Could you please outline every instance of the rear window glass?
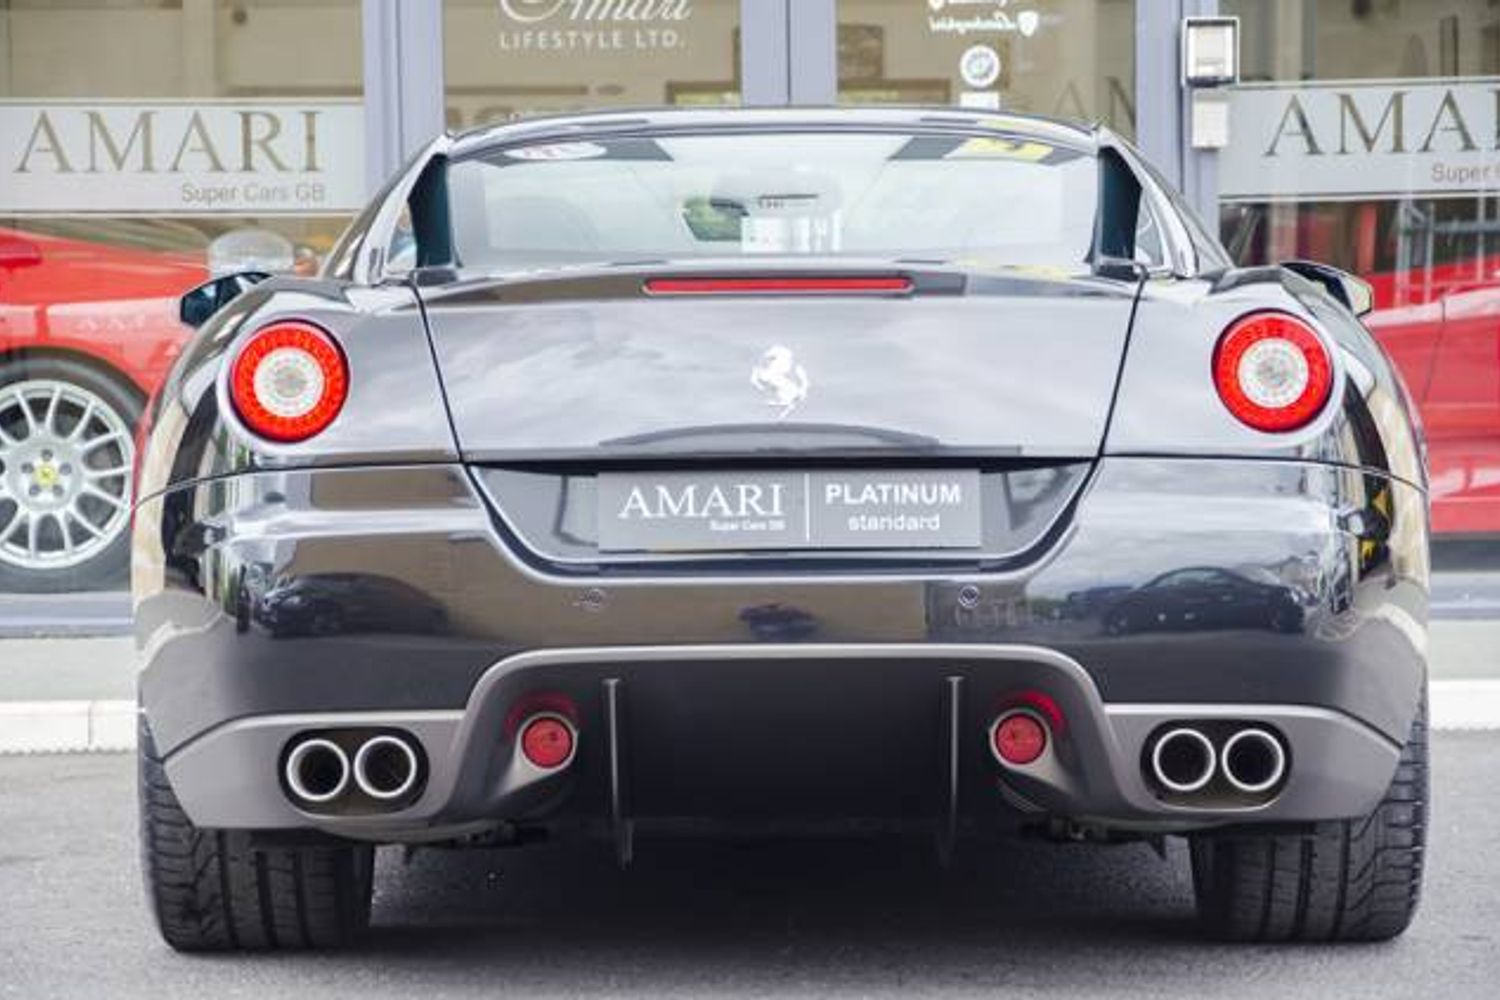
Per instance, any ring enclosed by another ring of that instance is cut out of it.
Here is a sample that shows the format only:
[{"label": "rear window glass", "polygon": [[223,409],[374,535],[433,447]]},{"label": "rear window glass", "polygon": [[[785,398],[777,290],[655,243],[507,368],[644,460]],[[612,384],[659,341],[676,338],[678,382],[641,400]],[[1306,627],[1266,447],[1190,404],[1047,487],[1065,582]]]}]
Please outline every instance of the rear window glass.
[{"label": "rear window glass", "polygon": [[1097,161],[1087,153],[1026,138],[900,133],[761,133],[638,136],[506,147],[452,164],[448,172],[455,255],[463,267],[500,272],[576,264],[712,257],[811,255],[946,260],[978,264],[1083,268],[1091,247],[1097,184]]}]

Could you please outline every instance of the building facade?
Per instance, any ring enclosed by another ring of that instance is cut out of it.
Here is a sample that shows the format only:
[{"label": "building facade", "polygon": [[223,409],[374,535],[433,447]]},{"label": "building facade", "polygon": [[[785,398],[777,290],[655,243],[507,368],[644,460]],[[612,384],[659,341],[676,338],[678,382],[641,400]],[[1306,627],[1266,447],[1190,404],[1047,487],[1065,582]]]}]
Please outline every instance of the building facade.
[{"label": "building facade", "polygon": [[[1378,302],[1370,323],[1398,359],[1431,437],[1436,529],[1453,535],[1500,534],[1500,4],[1478,0],[0,0],[0,592],[120,586],[131,430],[143,402],[187,336],[176,320],[175,295],[213,272],[248,266],[310,272],[369,193],[436,131],[558,111],[641,105],[929,104],[1030,112],[1102,122],[1134,140],[1245,264],[1311,256],[1370,279]],[[41,510],[52,484],[21,473],[14,441],[41,417],[58,420],[57,435],[88,443],[88,501]],[[1180,54],[1183,17],[1226,14],[1239,18],[1240,83],[1205,96],[1184,83]]]}]

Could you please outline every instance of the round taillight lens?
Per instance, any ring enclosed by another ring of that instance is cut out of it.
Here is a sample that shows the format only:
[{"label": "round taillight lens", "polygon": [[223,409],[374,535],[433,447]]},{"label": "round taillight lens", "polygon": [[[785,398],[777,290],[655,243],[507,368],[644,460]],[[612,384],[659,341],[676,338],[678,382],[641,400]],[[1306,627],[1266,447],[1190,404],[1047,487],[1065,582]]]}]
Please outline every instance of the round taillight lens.
[{"label": "round taillight lens", "polygon": [[1286,432],[1305,426],[1323,409],[1332,389],[1332,361],[1322,340],[1307,323],[1287,313],[1259,311],[1236,320],[1221,335],[1214,354],[1213,375],[1220,398],[1233,415],[1244,424],[1261,431]]},{"label": "round taillight lens", "polygon": [[303,441],[321,432],[336,418],[347,396],[349,378],[344,356],[330,334],[318,327],[302,321],[280,321],[256,331],[241,347],[230,371],[230,394],[236,412],[249,429],[261,437],[284,443]]},{"label": "round taillight lens", "polygon": [[527,759],[538,768],[549,770],[562,766],[573,754],[574,740],[572,727],[560,719],[552,716],[543,716],[532,719],[523,725],[520,739],[522,751]]}]

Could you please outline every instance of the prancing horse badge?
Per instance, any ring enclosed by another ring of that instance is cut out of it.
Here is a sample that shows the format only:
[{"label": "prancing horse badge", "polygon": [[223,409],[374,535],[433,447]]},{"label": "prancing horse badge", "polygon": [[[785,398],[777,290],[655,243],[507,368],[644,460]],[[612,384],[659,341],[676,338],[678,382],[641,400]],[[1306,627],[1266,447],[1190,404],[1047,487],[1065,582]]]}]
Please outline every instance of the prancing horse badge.
[{"label": "prancing horse badge", "polygon": [[765,398],[766,405],[780,408],[776,419],[783,419],[806,398],[810,387],[810,380],[803,366],[798,363],[792,350],[782,345],[774,345],[764,352],[760,361],[752,370],[750,379],[752,386],[759,390]]}]

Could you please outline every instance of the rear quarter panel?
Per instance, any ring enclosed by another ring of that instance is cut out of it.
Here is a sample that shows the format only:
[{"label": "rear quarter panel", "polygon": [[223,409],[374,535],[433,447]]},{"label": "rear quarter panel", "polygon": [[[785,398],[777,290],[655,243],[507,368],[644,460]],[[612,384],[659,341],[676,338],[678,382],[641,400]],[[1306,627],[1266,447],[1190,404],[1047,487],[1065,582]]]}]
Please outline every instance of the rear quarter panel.
[{"label": "rear quarter panel", "polygon": [[[448,461],[457,455],[417,301],[409,288],[395,285],[372,288],[325,280],[278,279],[249,291],[209,320],[184,352],[149,411],[148,445],[141,464],[138,495],[143,498],[178,484],[247,471]],[[350,374],[348,399],[330,427],[310,441],[286,445],[262,440],[245,429],[229,404],[222,369],[246,337],[272,321],[295,318],[311,321],[331,333],[344,351]]]},{"label": "rear quarter panel", "polygon": [[[1161,280],[1148,282],[1141,299],[1104,452],[1111,455],[1213,456],[1315,461],[1352,466],[1388,474],[1424,488],[1426,481],[1420,445],[1399,375],[1372,335],[1356,319],[1312,283],[1279,269],[1231,272],[1215,280]],[[1212,358],[1219,336],[1237,317],[1264,309],[1285,311],[1313,323],[1326,337],[1335,357],[1334,399],[1307,427],[1286,434],[1267,434],[1241,424],[1220,401],[1212,377]]]}]

